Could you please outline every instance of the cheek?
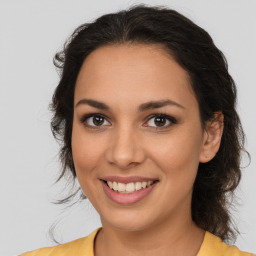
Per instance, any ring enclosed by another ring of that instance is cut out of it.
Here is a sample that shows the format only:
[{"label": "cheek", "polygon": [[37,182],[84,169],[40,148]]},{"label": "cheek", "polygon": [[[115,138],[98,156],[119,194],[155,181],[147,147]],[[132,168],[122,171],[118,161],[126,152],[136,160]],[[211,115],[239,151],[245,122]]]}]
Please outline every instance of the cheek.
[{"label": "cheek", "polygon": [[199,132],[197,133],[191,129],[186,131],[182,130],[168,137],[160,139],[158,143],[154,143],[154,147],[152,147],[151,153],[151,157],[158,165],[164,174],[169,177],[172,178],[171,182],[175,183],[178,179],[189,182],[194,179],[196,175],[199,162],[199,158],[201,149],[201,133]]},{"label": "cheek", "polygon": [[178,207],[178,205],[187,209],[190,205],[194,182],[196,177],[199,161],[200,144],[198,142],[198,138],[188,136],[190,135],[185,136],[185,133],[181,133],[184,135],[180,136],[176,135],[162,140],[155,146],[153,151],[151,151],[151,157],[153,161],[158,167],[161,173],[160,178],[163,186],[161,192],[161,199],[158,198],[156,207],[160,208],[164,205],[168,205],[169,210]]},{"label": "cheek", "polygon": [[90,175],[94,173],[92,171],[99,163],[100,157],[102,156],[103,148],[103,141],[98,141],[94,136],[88,135],[84,132],[83,127],[77,126],[79,125],[74,125],[73,127],[72,138],[72,151],[74,163],[76,171],[77,177],[85,177]]},{"label": "cheek", "polygon": [[73,158],[77,173],[78,172],[80,172],[84,170],[89,170],[93,168],[97,162],[98,158],[98,156],[100,153],[98,148],[94,144],[90,144],[87,140],[84,144],[79,138],[79,142],[75,143],[77,142],[72,143],[72,150]]},{"label": "cheek", "polygon": [[72,140],[72,151],[74,164],[77,178],[82,189],[85,194],[94,205],[96,205],[97,201],[95,197],[99,188],[95,186],[95,182],[98,182],[97,178],[97,168],[100,164],[100,157],[102,154],[102,145],[97,144],[94,139],[90,136],[86,136],[84,132],[79,132],[79,129],[73,129]]}]

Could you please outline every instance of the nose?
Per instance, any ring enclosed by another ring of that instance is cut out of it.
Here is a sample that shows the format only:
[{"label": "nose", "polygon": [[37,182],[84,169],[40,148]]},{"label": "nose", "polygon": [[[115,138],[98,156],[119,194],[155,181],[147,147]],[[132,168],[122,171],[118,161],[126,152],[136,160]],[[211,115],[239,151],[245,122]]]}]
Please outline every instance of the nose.
[{"label": "nose", "polygon": [[115,165],[120,169],[127,169],[135,166],[144,162],[146,158],[146,155],[141,145],[140,146],[141,141],[138,135],[134,130],[127,127],[123,127],[125,128],[119,129],[112,134],[111,141],[105,155],[107,160],[110,164]]}]

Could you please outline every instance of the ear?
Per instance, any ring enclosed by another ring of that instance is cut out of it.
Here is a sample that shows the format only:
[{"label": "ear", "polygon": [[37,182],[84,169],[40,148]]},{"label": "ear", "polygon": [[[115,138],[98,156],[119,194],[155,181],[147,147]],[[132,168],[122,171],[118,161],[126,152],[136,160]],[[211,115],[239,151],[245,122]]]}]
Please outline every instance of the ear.
[{"label": "ear", "polygon": [[206,122],[204,130],[203,141],[202,147],[199,160],[202,164],[208,162],[214,158],[219,149],[224,126],[224,116],[222,112],[217,112],[214,114],[214,118],[209,121]]}]

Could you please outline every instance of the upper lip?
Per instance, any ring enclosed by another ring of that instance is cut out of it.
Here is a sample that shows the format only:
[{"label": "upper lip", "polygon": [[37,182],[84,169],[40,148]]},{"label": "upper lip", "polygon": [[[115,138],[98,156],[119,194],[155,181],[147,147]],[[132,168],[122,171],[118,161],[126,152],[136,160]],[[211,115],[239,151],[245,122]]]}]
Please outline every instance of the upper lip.
[{"label": "upper lip", "polygon": [[99,179],[106,181],[110,181],[114,182],[114,181],[126,184],[129,183],[136,182],[151,181],[155,181],[159,179],[146,177],[138,176],[131,176],[127,177],[121,176],[105,176],[107,177],[103,177]]}]

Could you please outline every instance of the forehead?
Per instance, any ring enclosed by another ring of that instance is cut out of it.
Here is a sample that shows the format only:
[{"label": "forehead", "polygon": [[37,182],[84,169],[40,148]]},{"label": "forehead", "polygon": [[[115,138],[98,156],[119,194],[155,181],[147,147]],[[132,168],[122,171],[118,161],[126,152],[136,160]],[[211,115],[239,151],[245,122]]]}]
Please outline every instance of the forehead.
[{"label": "forehead", "polygon": [[190,83],[188,74],[171,56],[164,48],[158,45],[125,44],[121,45],[116,45],[104,46],[92,52],[85,60],[78,75],[75,92],[75,103],[85,97],[89,97],[104,101],[108,100],[124,102],[134,104],[139,104],[143,101],[163,99],[167,97],[181,102],[190,100],[195,101],[194,93]]}]

